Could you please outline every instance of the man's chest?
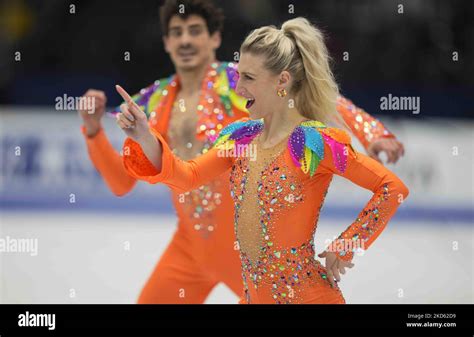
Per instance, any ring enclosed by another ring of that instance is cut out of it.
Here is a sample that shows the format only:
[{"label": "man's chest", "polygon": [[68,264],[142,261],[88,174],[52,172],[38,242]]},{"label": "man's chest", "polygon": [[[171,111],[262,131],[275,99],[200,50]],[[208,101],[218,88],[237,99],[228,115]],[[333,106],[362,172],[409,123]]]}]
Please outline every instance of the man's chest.
[{"label": "man's chest", "polygon": [[201,153],[204,143],[200,141],[196,138],[197,130],[197,126],[200,116],[197,110],[198,100],[196,99],[189,99],[185,101],[182,99],[177,99],[171,110],[168,128],[168,135],[170,146],[181,159],[188,160],[193,158]]}]

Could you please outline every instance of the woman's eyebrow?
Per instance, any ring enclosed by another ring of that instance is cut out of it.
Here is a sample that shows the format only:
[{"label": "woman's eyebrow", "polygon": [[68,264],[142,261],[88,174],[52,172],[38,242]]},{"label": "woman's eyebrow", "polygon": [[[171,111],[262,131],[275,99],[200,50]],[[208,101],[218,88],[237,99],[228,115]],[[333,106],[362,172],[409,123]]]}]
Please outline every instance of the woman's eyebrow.
[{"label": "woman's eyebrow", "polygon": [[255,74],[248,72],[244,71],[240,72],[237,70],[237,73],[240,75],[242,75],[255,76]]}]

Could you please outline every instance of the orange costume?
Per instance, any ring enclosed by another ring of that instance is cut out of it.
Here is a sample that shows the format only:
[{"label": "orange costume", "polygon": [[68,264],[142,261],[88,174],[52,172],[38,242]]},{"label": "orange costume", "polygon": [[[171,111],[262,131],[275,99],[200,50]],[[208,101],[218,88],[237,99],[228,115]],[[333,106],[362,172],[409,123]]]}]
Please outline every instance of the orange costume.
[{"label": "orange costume", "polygon": [[[177,231],[157,265],[139,297],[138,303],[203,303],[214,286],[221,282],[225,284],[236,294],[241,294],[242,282],[238,245],[235,241],[233,226],[234,221],[233,202],[230,195],[228,173],[213,180],[198,188],[186,193],[172,188],[172,196],[178,219]],[[237,79],[234,63],[213,63],[202,82],[202,90],[197,112],[199,116],[195,137],[198,142],[198,152],[205,153],[210,150],[220,131],[227,125],[248,115],[245,109],[246,100],[236,94],[234,90]],[[134,96],[134,100],[139,104],[148,116],[151,128],[161,135],[167,143],[177,145],[182,140],[174,138],[169,126],[172,108],[179,90],[179,78],[174,75],[168,78],[157,81]],[[91,160],[114,194],[121,196],[131,191],[136,182],[136,178],[127,172],[122,163],[122,157],[110,144],[103,130],[93,137],[85,137]],[[341,97],[338,103],[338,110],[365,148],[373,141],[381,137],[394,137],[382,124],[362,110],[356,107],[349,101]],[[171,146],[174,151],[178,147]],[[134,157],[126,155],[130,159]]]},{"label": "orange costume", "polygon": [[[351,261],[356,247],[367,249],[384,228],[402,200],[409,194],[407,188],[394,174],[374,160],[354,151],[350,145],[350,137],[341,129],[329,128],[317,121],[305,121],[295,128],[285,141],[270,149],[265,149],[258,145],[258,137],[263,129],[263,120],[242,120],[228,125],[222,131],[213,148],[203,155],[189,161],[184,161],[174,156],[166,142],[157,130],[151,130],[162,144],[162,168],[159,172],[143,153],[139,144],[127,137],[124,147],[130,154],[123,157],[126,169],[133,176],[151,183],[165,183],[177,192],[191,190],[208,182],[230,170],[231,195],[235,204],[235,216],[234,229],[240,249],[244,294],[241,303],[346,303],[339,289],[331,286],[324,267],[314,258],[315,252],[313,238],[316,230],[319,213],[333,175],[338,174],[375,193],[354,223],[343,232],[332,246],[337,248],[338,258]],[[256,150],[252,156],[252,147]]]}]

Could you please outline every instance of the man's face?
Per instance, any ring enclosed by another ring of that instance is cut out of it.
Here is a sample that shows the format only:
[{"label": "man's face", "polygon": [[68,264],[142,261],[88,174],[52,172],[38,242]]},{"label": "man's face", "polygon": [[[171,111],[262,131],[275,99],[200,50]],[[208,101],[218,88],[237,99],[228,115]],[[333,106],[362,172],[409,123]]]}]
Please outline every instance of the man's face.
[{"label": "man's face", "polygon": [[207,64],[213,60],[215,54],[215,50],[219,47],[221,42],[220,33],[216,32],[210,35],[205,20],[201,17],[197,15],[191,15],[184,19],[176,15],[170,19],[169,26],[168,35],[163,38],[166,52],[168,52],[177,70],[192,70]]}]

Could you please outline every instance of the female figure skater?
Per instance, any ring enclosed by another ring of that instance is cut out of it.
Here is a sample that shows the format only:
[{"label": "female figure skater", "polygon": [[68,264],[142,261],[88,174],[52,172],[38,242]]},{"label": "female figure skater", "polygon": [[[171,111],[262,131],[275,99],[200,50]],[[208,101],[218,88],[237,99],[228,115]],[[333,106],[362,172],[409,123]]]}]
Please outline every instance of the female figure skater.
[{"label": "female figure skater", "polygon": [[[230,124],[222,130],[212,149],[194,160],[184,161],[175,157],[161,134],[148,126],[146,116],[121,87],[116,87],[127,103],[123,105],[116,121],[129,137],[124,144],[124,165],[131,176],[153,183],[163,182],[176,191],[191,190],[219,176],[230,169],[231,196],[234,200],[234,228],[240,252],[244,290],[240,303],[346,303],[337,284],[346,268],[351,268],[354,251],[358,248],[367,249],[382,231],[408,193],[406,186],[390,171],[376,161],[354,150],[350,143],[350,138],[343,130],[326,126],[323,122],[330,123],[338,120],[335,108],[338,90],[328,63],[328,54],[320,31],[302,17],[285,22],[280,30],[270,25],[253,31],[242,44],[237,92],[246,99],[250,116]],[[327,258],[325,267],[316,260],[313,240],[321,207],[334,173],[346,178],[375,193],[352,224],[319,256]],[[248,149],[253,146],[257,149],[257,156],[247,156],[253,151],[242,151],[243,146]]]}]

